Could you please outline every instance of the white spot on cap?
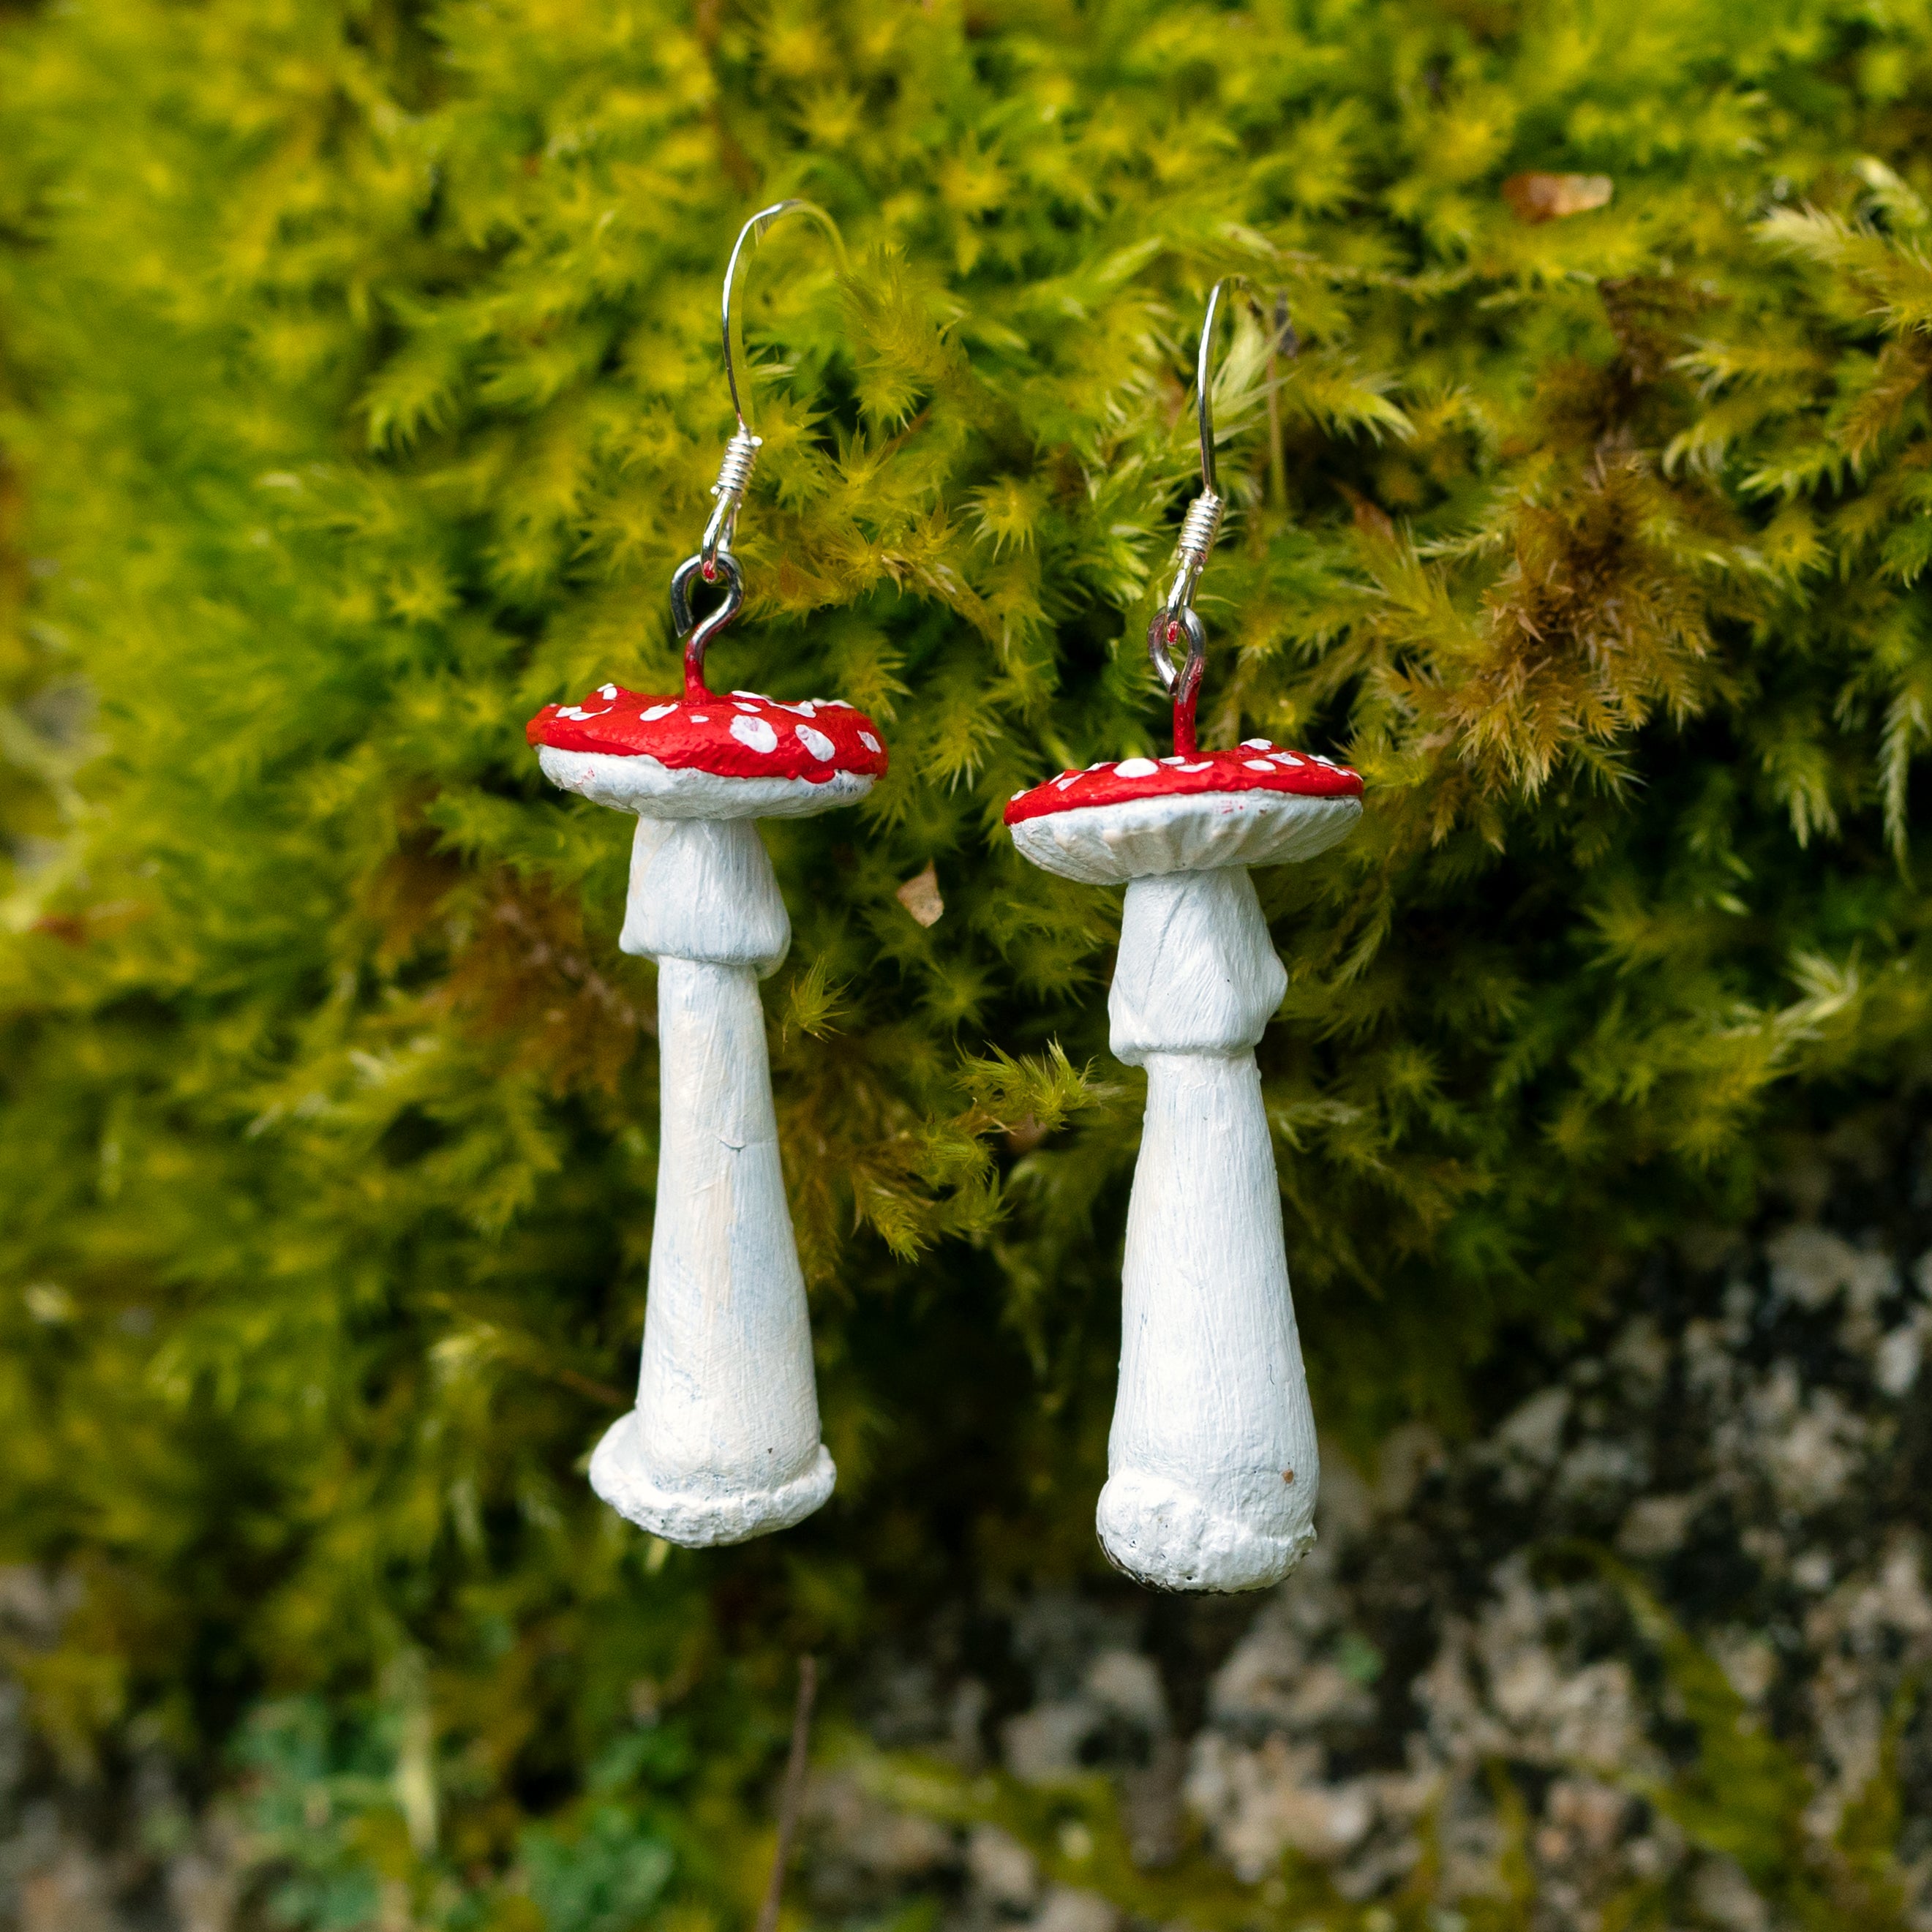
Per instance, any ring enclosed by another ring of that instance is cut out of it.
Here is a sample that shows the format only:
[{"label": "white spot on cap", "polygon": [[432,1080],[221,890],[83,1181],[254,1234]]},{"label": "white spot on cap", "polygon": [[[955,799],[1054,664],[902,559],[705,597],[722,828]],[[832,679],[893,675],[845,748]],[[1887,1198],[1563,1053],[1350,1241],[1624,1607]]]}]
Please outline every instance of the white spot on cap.
[{"label": "white spot on cap", "polygon": [[869,732],[861,730],[858,734],[861,742],[872,752],[877,753],[881,750],[880,742]]},{"label": "white spot on cap", "polygon": [[741,713],[755,714],[760,709],[757,704],[741,701],[736,704],[736,708]]},{"label": "white spot on cap", "polygon": [[691,722],[700,723],[706,723],[710,722],[709,714],[694,713],[691,715]]},{"label": "white spot on cap", "polygon": [[1172,754],[1162,758],[1160,762],[1162,766],[1174,766],[1183,765],[1185,760],[1181,754]]},{"label": "white spot on cap", "polygon": [[598,694],[608,700],[614,700],[617,695],[617,687],[613,683],[608,683],[599,689]]},{"label": "white spot on cap", "polygon": [[1254,759],[1242,761],[1244,768],[1254,771],[1268,772],[1274,771],[1276,768],[1269,760],[1263,759]]},{"label": "white spot on cap", "polygon": [[1304,761],[1298,754],[1287,751],[1277,751],[1270,754],[1274,761],[1286,766],[1298,768]]},{"label": "white spot on cap", "polygon": [[677,708],[676,703],[654,705],[640,713],[642,722],[652,722],[674,712]]},{"label": "white spot on cap", "polygon": [[1334,761],[1323,754],[1312,754],[1316,762],[1334,769]]},{"label": "white spot on cap", "polygon": [[821,761],[828,761],[832,758],[836,749],[832,741],[808,724],[800,724],[794,728],[795,734],[812,756]]},{"label": "white spot on cap", "polygon": [[1184,772],[1192,773],[1207,770],[1211,769],[1211,760],[1204,760],[1197,763],[1184,764],[1180,767]]},{"label": "white spot on cap", "polygon": [[1272,741],[1263,738],[1254,740],[1242,741],[1242,748],[1251,748],[1266,751],[1272,749]]},{"label": "white spot on cap", "polygon": [[1084,774],[1078,772],[1066,772],[1052,782],[1057,788],[1064,790],[1077,781]]},{"label": "white spot on cap", "polygon": [[732,718],[730,728],[730,735],[751,749],[762,753],[770,753],[776,748],[777,734],[770,723],[759,717],[741,716]]},{"label": "white spot on cap", "polygon": [[585,719],[589,715],[578,706],[559,706],[556,715],[560,718],[578,721]]},{"label": "white spot on cap", "polygon": [[1120,762],[1115,768],[1117,776],[1128,778],[1141,778],[1156,775],[1160,768],[1154,760],[1143,758],[1131,758]]},{"label": "white spot on cap", "polygon": [[814,703],[830,707],[844,709],[852,708],[845,700],[832,699],[814,700]]},{"label": "white spot on cap", "polygon": [[730,694],[734,698],[755,700],[762,702],[767,701],[763,694],[740,689],[735,690]]}]

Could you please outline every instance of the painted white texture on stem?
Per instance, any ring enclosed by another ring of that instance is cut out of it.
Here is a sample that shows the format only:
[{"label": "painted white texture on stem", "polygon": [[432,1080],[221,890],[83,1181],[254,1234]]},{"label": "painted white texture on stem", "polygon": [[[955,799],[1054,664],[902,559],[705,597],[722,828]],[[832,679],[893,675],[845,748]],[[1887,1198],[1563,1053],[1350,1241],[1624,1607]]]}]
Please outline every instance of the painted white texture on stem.
[{"label": "painted white texture on stem", "polygon": [[1022,821],[1010,827],[1016,846],[1024,857],[1049,872],[1086,884],[1115,884],[1168,873],[1311,859],[1347,835],[1360,814],[1360,800],[1256,790],[1150,797],[1057,812]]},{"label": "painted white texture on stem", "polygon": [[664,957],[658,973],[662,1110],[658,1190],[638,1406],[607,1432],[591,1462],[592,1487],[625,1516],[670,1541],[692,1547],[735,1543],[797,1522],[826,1501],[836,1479],[832,1458],[820,1443],[806,1297],[784,1192],[760,1001],[753,967]]},{"label": "painted white texture on stem", "polygon": [[658,818],[688,820],[803,817],[855,802],[870,790],[875,780],[869,773],[836,772],[820,782],[801,778],[725,776],[688,768],[667,767],[648,754],[623,754],[582,752],[545,746],[538,748],[540,766],[553,783],[598,803]]},{"label": "painted white texture on stem", "polygon": [[628,897],[620,947],[628,953],[753,968],[760,978],[769,975],[782,960],[790,945],[789,920],[767,854],[754,822],[748,819],[668,820],[640,817],[634,837]]},{"label": "painted white texture on stem", "polygon": [[1138,879],[1128,886],[1109,1006],[1111,1049],[1118,1059],[1136,1065],[1156,1053],[1244,1054],[1258,1043],[1287,989],[1287,973],[1274,952],[1252,881],[1245,868],[1230,868]]},{"label": "painted white texture on stem", "polygon": [[784,1194],[758,980],[778,965],[789,946],[789,921],[764,843],[752,820],[640,818],[634,840],[622,950],[657,957],[662,1096],[658,1178],[638,1406],[607,1432],[592,1457],[590,1478],[596,1492],[625,1516],[668,1540],[690,1547],[734,1544],[794,1523],[821,1505],[832,1490],[836,1469],[820,1442],[806,1297]]},{"label": "painted white texture on stem", "polygon": [[1113,1051],[1148,1071],[1148,1098],[1125,1240],[1121,1372],[1096,1525],[1110,1559],[1141,1580],[1168,1589],[1227,1592],[1262,1587],[1286,1576],[1311,1546],[1319,1473],[1313,1420],[1290,1294],[1274,1152],[1252,1049],[1286,988],[1251,880],[1243,869],[1228,868],[1136,880],[1129,886],[1110,1012]]}]

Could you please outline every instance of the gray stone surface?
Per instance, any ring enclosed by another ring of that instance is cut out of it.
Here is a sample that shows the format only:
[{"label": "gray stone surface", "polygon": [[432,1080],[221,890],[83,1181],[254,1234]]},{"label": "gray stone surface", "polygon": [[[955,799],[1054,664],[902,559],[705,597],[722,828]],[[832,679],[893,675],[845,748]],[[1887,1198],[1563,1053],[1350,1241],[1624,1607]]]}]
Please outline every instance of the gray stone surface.
[{"label": "gray stone surface", "polygon": [[[1764,1726],[1801,1762],[1809,1781],[1802,1837],[1822,1859],[1845,1812],[1877,1776],[1888,1719],[1932,1666],[1932,1257],[1796,1220],[1754,1247],[1716,1234],[1653,1268],[1636,1301],[1544,1366],[1486,1436],[1454,1446],[1414,1426],[1396,1432],[1367,1470],[1326,1448],[1320,1546],[1301,1572],[1264,1596],[1187,1602],[1110,1586],[974,1606],[970,1642],[951,1624],[932,1648],[978,1657],[980,1673],[876,1678],[871,1717],[880,1740],[1041,1787],[1098,1770],[1112,1779],[1136,1859],[1154,1868],[1192,1847],[1262,1885],[1289,1858],[1318,1868],[1346,1901],[1393,1898],[1429,1848],[1442,1906],[1502,1892],[1506,1854],[1527,1856],[1537,1927],[1589,1930],[1610,1901],[1675,1874],[1685,1911],[1710,1925],[1748,1928],[1781,1922],[1736,1862],[1700,1847],[1645,1795],[1695,1757],[1681,1694],[1605,1558],[1624,1566],[1736,1688],[1748,1728]],[[980,1828],[897,1875],[855,1885],[850,1842],[825,1828],[813,1840],[807,1876],[821,1910],[848,1913],[936,1895],[955,1928],[1072,1923],[1032,1870],[1024,1846]],[[1932,1714],[1920,1700],[1898,1748],[1906,1923],[1932,1928]],[[984,1717],[968,1739],[944,1715],[963,1699]],[[818,1802],[855,1776],[821,1774]]]}]

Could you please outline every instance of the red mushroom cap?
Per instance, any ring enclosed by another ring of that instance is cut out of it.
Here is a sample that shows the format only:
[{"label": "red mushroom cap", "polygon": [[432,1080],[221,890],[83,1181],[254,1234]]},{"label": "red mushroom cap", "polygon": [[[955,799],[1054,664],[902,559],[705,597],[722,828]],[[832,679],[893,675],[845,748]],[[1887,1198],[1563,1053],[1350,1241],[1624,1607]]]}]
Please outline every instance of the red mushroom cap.
[{"label": "red mushroom cap", "polygon": [[528,724],[526,734],[531,746],[614,757],[647,757],[669,770],[692,770],[724,778],[798,779],[821,784],[842,773],[878,778],[886,772],[889,760],[883,740],[872,720],[838,700],[783,701],[742,691],[696,698],[653,697],[607,683],[574,706],[546,705]]},{"label": "red mushroom cap", "polygon": [[1142,800],[1220,793],[1268,791],[1317,797],[1360,797],[1364,787],[1359,773],[1322,756],[1276,747],[1268,740],[1255,739],[1234,749],[1153,759],[1135,758],[1072,771],[1016,795],[1004,809],[1004,822],[1010,826],[1060,812],[1124,803]]}]

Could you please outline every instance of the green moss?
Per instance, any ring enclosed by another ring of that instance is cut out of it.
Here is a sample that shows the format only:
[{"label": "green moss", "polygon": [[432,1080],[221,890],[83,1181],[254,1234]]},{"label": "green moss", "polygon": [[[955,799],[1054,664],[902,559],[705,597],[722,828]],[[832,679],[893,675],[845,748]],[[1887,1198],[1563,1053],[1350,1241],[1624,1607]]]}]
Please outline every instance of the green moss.
[{"label": "green moss", "polygon": [[[1023,866],[997,827],[1010,793],[1062,764],[1157,746],[1163,719],[1138,640],[1190,486],[1183,376],[1207,286],[1238,270],[1286,296],[1294,351],[1244,321],[1226,363],[1222,472],[1234,501],[1204,588],[1210,742],[1257,731],[1346,754],[1369,775],[1361,836],[1330,860],[1262,881],[1292,990],[1262,1054],[1304,1330],[1327,1422],[1363,1439],[1419,1411],[1454,1423],[1480,1403],[1473,1371],[1516,1326],[1556,1329],[1687,1217],[1747,1208],[1778,1134],[1918,1078],[1926,1034],[1923,110],[1932,20],[1835,0],[1534,5],[130,0],[8,12],[0,26],[0,1554],[73,1567],[85,1604],[53,1653],[26,1660],[42,1724],[73,1762],[140,1714],[214,1762],[265,1697],[347,1708],[404,1654],[428,1658],[440,1839],[453,1870],[509,1870],[642,1698],[693,1728],[668,1898],[736,1911],[788,1658],[808,1642],[856,1652],[980,1580],[1091,1571],[1114,1348],[1117,1254],[1138,1110],[1104,1047],[1117,904]],[[714,1556],[662,1556],[590,1498],[578,1472],[621,1400],[644,1298],[656,1153],[652,982],[614,951],[626,842],[544,786],[520,725],[542,701],[674,676],[664,586],[694,544],[728,418],[714,337],[717,280],[750,207],[808,193],[836,214],[852,250],[843,280],[810,236],[776,232],[754,267],[748,314],[767,441],[742,529],[748,620],[716,648],[730,682],[838,694],[886,723],[892,778],[860,810],[773,830],[796,940],[770,999],[782,1133],[842,1472],[821,1519],[778,1542]],[[1606,207],[1529,224],[1504,181],[1536,170],[1607,175]],[[929,930],[894,893],[930,861],[946,916]]]}]

